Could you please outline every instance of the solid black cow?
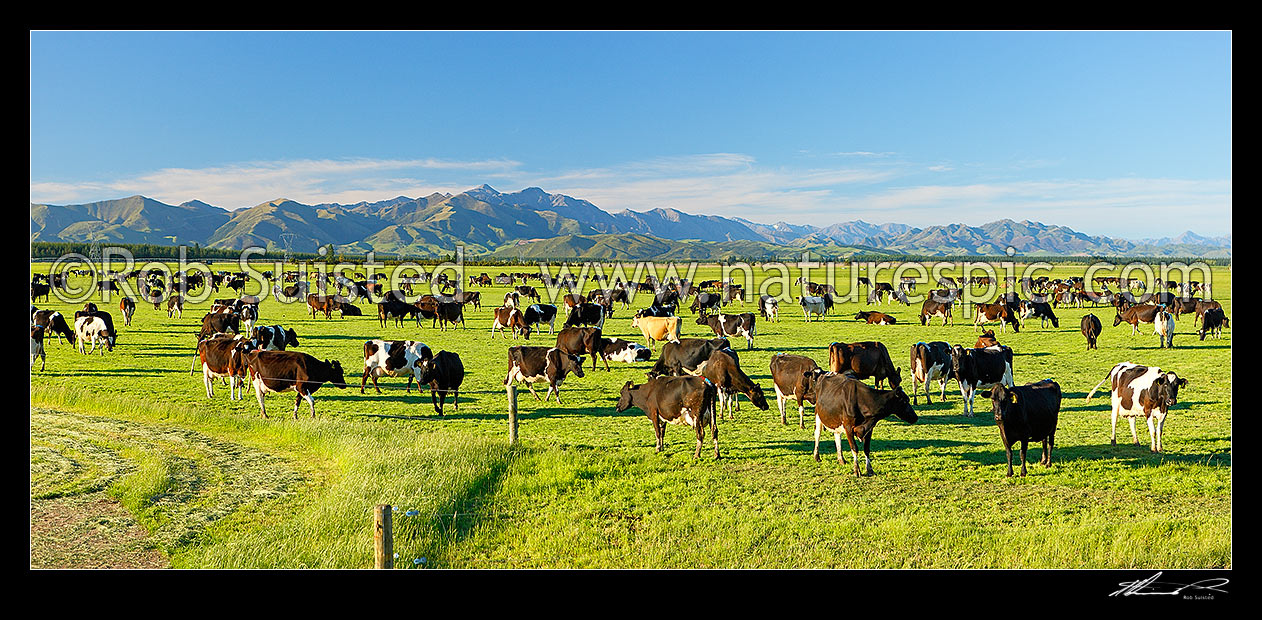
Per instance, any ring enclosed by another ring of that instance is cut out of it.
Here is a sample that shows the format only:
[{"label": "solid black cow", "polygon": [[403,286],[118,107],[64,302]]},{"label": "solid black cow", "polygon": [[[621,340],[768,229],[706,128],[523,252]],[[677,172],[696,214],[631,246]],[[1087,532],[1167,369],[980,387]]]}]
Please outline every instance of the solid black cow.
[{"label": "solid black cow", "polygon": [[656,438],[656,449],[660,454],[664,449],[664,436],[666,423],[672,423],[690,426],[696,431],[697,442],[694,457],[699,459],[703,443],[705,426],[710,426],[712,430],[715,458],[720,458],[717,436],[718,432],[714,405],[717,395],[717,388],[705,377],[654,377],[644,384],[638,386],[629,381],[623,387],[615,410],[621,412],[633,406],[642,409],[653,424]]},{"label": "solid black cow", "polygon": [[732,314],[715,313],[711,314],[699,314],[696,320],[697,325],[707,325],[717,337],[740,336],[747,340],[747,350],[753,348],[752,344],[755,331],[756,316],[752,313]]},{"label": "solid black cow", "polygon": [[396,323],[396,327],[401,327],[402,321],[405,317],[411,317],[416,319],[418,327],[420,324],[420,319],[418,315],[420,310],[416,305],[406,303],[390,297],[387,297],[377,304],[378,308],[378,316],[381,327],[385,328],[388,318],[394,318]]},{"label": "solid black cow", "polygon": [[845,463],[841,448],[841,433],[846,433],[853,461],[853,474],[860,477],[855,439],[862,439],[865,457],[866,475],[874,475],[871,462],[870,445],[873,428],[881,419],[893,415],[909,423],[915,423],[918,418],[906,394],[899,388],[887,391],[875,389],[846,374],[825,373],[819,369],[805,374],[807,385],[805,398],[814,404],[816,419],[814,458],[819,461],[819,439],[822,429],[826,428],[834,433],[839,463]]},{"label": "solid black cow", "polygon": [[931,403],[929,388],[929,382],[936,380],[940,382],[940,399],[945,400],[945,388],[949,379],[953,378],[953,374],[950,344],[941,341],[927,342],[921,342],[911,345],[909,366],[912,380],[913,395],[913,404],[917,404],[917,383],[923,384],[926,394],[927,402]]},{"label": "solid black cow", "polygon": [[585,354],[590,355],[593,363],[593,370],[595,370],[598,358],[603,360],[607,371],[609,370],[608,360],[605,355],[605,346],[609,341],[602,338],[602,332],[601,328],[581,327],[569,327],[561,330],[557,335],[556,347],[564,353],[578,355]]},{"label": "solid black cow", "polygon": [[1017,387],[996,386],[993,390],[980,392],[982,397],[992,399],[994,416],[1006,454],[1007,464],[1007,476],[1012,477],[1014,473],[1011,461],[1013,444],[1019,441],[1021,445],[1021,476],[1027,476],[1026,461],[1028,444],[1032,441],[1042,441],[1043,453],[1039,463],[1049,468],[1061,401],[1061,390],[1059,385],[1049,378],[1039,382]]},{"label": "solid black cow", "polygon": [[1098,349],[1097,342],[1098,337],[1102,330],[1102,325],[1099,319],[1093,314],[1086,314],[1081,321],[1081,331],[1087,343],[1087,350]]},{"label": "solid black cow", "polygon": [[442,350],[432,358],[421,363],[422,370],[417,379],[418,384],[428,384],[431,392],[431,400],[438,415],[442,416],[446,396],[450,393],[453,397],[453,405],[458,413],[458,400],[459,390],[464,378],[465,373],[462,361],[458,354]]},{"label": "solid black cow", "polygon": [[451,324],[454,328],[455,324],[459,323],[461,327],[465,327],[465,320],[463,314],[463,304],[456,302],[440,302],[437,307],[437,314],[440,330],[445,331],[447,324]]},{"label": "solid black cow", "polygon": [[992,386],[1000,384],[1011,387],[1013,383],[1012,361],[1013,357],[1011,348],[1000,345],[994,347],[966,349],[956,344],[952,349],[952,371],[959,384],[965,403],[965,415],[972,416],[974,412],[972,402],[976,390],[984,386]]},{"label": "solid black cow", "polygon": [[[517,381],[525,382],[536,399],[543,400],[554,394],[559,405],[559,388],[564,380],[571,372],[581,378],[585,375],[582,368],[583,358],[576,355],[563,353],[558,347],[514,346],[507,351],[510,368],[504,384],[509,385]],[[549,389],[544,399],[540,399],[533,388],[533,384],[541,381],[549,384]]]},{"label": "solid black cow", "polygon": [[709,293],[698,293],[689,309],[695,313],[704,313],[708,310],[719,310],[722,299],[720,294]]},{"label": "solid black cow", "polygon": [[592,303],[582,303],[572,307],[566,320],[563,326],[564,328],[582,326],[587,326],[603,328],[606,313],[603,305]]},{"label": "solid black cow", "polygon": [[706,363],[714,351],[730,348],[730,342],[725,338],[717,338],[708,340],[692,338],[683,338],[678,341],[666,343],[656,364],[648,373],[648,377],[665,376],[678,376],[684,374],[701,374]]}]

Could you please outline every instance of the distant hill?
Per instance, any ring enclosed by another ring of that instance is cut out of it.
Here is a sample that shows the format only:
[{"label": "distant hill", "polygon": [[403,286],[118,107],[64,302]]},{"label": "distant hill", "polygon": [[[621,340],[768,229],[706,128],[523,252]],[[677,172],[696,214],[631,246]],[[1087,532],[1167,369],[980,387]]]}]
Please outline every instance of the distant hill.
[{"label": "distant hill", "polygon": [[423,257],[446,256],[463,244],[466,256],[563,258],[728,260],[758,256],[781,256],[809,249],[813,254],[835,256],[896,254],[933,255],[1002,255],[1010,245],[1023,255],[1187,256],[1230,258],[1231,236],[1208,238],[1189,231],[1172,238],[1133,241],[1088,235],[1063,226],[1005,219],[975,227],[958,224],[917,228],[903,224],[876,224],[855,220],[823,226],[757,223],[745,219],[690,214],[671,208],[609,213],[587,201],[534,188],[504,194],[484,184],[459,194],[438,193],[416,198],[401,196],[376,202],[307,205],[282,198],[232,212],[195,200],[173,206],[140,196],[80,205],[31,204],[31,241],[190,244],[229,249],[259,246],[308,252],[331,243],[342,252],[368,252]]}]

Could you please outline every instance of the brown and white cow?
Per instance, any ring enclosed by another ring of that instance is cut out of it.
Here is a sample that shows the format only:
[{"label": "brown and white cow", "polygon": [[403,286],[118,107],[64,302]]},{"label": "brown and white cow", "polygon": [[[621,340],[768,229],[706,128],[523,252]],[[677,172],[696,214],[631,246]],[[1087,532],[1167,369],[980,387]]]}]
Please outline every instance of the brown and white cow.
[{"label": "brown and white cow", "polygon": [[202,369],[207,398],[213,398],[213,384],[215,378],[227,378],[230,386],[230,400],[244,399],[244,386],[247,374],[246,355],[256,348],[253,342],[241,336],[216,335],[200,341],[197,346],[198,356]]},{"label": "brown and white cow", "polygon": [[667,422],[692,427],[696,433],[697,440],[694,458],[699,458],[704,439],[704,431],[707,424],[712,430],[715,459],[720,458],[718,442],[718,427],[715,405],[717,390],[711,382],[703,377],[656,377],[641,385],[635,385],[628,380],[622,388],[615,411],[622,412],[634,406],[642,410],[653,424],[656,438],[656,449],[660,454],[665,448],[664,435]]},{"label": "brown and white cow", "polygon": [[778,409],[781,415],[781,424],[787,424],[786,409],[786,401],[790,398],[794,398],[798,404],[800,428],[804,428],[804,400],[806,391],[808,387],[805,378],[806,373],[819,369],[818,365],[812,358],[792,354],[778,353],[772,356],[769,365],[775,389]]},{"label": "brown and white cow", "polygon": [[1006,304],[1000,303],[991,304],[981,303],[974,303],[975,316],[974,325],[979,328],[983,325],[994,322],[999,322],[1001,329],[1001,333],[1005,331],[1005,325],[1011,324],[1015,332],[1019,332],[1019,322],[1012,310],[1008,308]]},{"label": "brown and white cow", "polygon": [[[546,401],[547,397],[554,395],[559,406],[559,389],[566,377],[571,373],[583,378],[583,357],[564,353],[559,348],[540,346],[518,346],[512,347],[508,350],[509,370],[504,382],[505,386],[519,382],[525,382],[530,391],[537,399]],[[545,382],[550,386],[544,399],[540,399],[532,385],[537,382]]]},{"label": "brown and white cow", "polygon": [[1132,335],[1138,334],[1138,325],[1141,323],[1154,323],[1158,313],[1163,311],[1163,306],[1148,304],[1131,306],[1123,311],[1119,310],[1116,315],[1113,325],[1116,327],[1124,322],[1131,324],[1133,328]]},{"label": "brown and white cow", "polygon": [[508,339],[508,331],[512,332],[515,340],[525,327],[524,319],[522,311],[517,306],[502,306],[493,310],[494,317],[491,332],[492,338],[497,331],[503,335],[504,339]]},{"label": "brown and white cow", "polygon": [[1123,362],[1116,365],[1104,379],[1087,395],[1086,402],[1089,403],[1092,396],[1106,381],[1111,383],[1112,417],[1111,445],[1116,445],[1116,427],[1119,416],[1129,420],[1134,445],[1139,445],[1135,422],[1141,416],[1146,419],[1150,435],[1150,451],[1160,453],[1163,449],[1162,438],[1165,420],[1171,407],[1177,404],[1178,389],[1189,384],[1187,379],[1178,377],[1176,373],[1163,371],[1157,367],[1149,367],[1127,362]]},{"label": "brown and white cow", "polygon": [[125,326],[130,326],[135,311],[136,305],[135,301],[129,297],[123,297],[120,301],[120,311],[123,316]]},{"label": "brown and white cow", "polygon": [[921,325],[928,325],[934,317],[941,317],[943,325],[947,325],[949,321],[953,326],[953,303],[948,301],[946,302],[938,301],[932,298],[927,298],[922,305],[920,316]]},{"label": "brown and white cow", "polygon": [[315,414],[313,393],[327,382],[340,389],[348,387],[339,361],[320,360],[306,353],[290,351],[260,351],[256,350],[246,354],[245,358],[262,417],[267,418],[264,401],[264,393],[294,391],[296,395],[293,418],[297,419],[299,405],[304,400],[308,401],[313,419]]}]

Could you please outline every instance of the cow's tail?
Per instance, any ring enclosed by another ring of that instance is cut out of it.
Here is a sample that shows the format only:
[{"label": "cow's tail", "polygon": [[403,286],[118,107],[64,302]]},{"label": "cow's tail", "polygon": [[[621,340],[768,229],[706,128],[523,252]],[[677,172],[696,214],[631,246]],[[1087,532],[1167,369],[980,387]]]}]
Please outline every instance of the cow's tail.
[{"label": "cow's tail", "polygon": [[1112,378],[1115,372],[1111,370],[1109,374],[1094,387],[1087,396],[1084,402],[1088,403],[1096,391],[1102,386],[1104,382]]}]

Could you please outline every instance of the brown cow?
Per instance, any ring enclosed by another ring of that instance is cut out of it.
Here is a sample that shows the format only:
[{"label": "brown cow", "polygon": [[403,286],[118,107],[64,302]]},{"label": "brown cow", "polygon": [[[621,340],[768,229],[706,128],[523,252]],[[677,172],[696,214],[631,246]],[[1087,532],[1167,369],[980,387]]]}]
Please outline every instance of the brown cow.
[{"label": "brown cow", "polygon": [[992,328],[983,332],[979,337],[973,348],[984,348],[1001,344],[996,338]]},{"label": "brown cow", "polygon": [[852,343],[833,342],[829,348],[829,362],[830,370],[835,373],[849,372],[859,379],[875,378],[875,384],[879,389],[887,378],[892,388],[898,388],[901,384],[901,368],[896,368],[886,348],[883,343],[872,341]]},{"label": "brown cow", "polygon": [[778,353],[772,356],[769,365],[773,380],[782,424],[787,424],[786,411],[786,401],[791,397],[797,400],[800,420],[800,428],[804,428],[804,396],[807,389],[805,374],[819,368],[815,361],[808,357],[791,354]]},{"label": "brown cow", "polygon": [[262,416],[267,419],[264,402],[264,393],[294,390],[297,395],[294,407],[294,416],[296,420],[300,403],[305,400],[309,403],[311,414],[315,418],[313,393],[327,382],[341,389],[348,388],[342,368],[339,361],[320,360],[308,354],[294,351],[254,351],[246,355],[246,360]]},{"label": "brown cow", "polygon": [[1138,334],[1138,325],[1141,323],[1154,323],[1158,313],[1163,310],[1163,306],[1148,304],[1143,304],[1130,307],[1123,311],[1118,311],[1113,324],[1115,327],[1124,322],[1131,324],[1133,328],[1132,335]]},{"label": "brown cow", "polygon": [[332,312],[340,307],[339,303],[335,298],[316,294],[309,294],[306,298],[309,306],[311,310],[312,318],[315,318],[317,311],[322,312],[327,319],[331,318]]},{"label": "brown cow", "polygon": [[720,458],[717,436],[718,432],[714,404],[717,392],[715,386],[703,377],[690,377],[656,377],[638,386],[629,381],[622,388],[616,411],[621,412],[633,406],[642,409],[653,424],[656,437],[656,448],[659,453],[664,450],[664,436],[666,423],[673,423],[694,427],[697,439],[694,457],[699,459],[703,443],[705,426],[709,425],[712,429],[715,458]]},{"label": "brown cow", "polygon": [[991,304],[979,303],[975,303],[975,326],[979,328],[986,323],[995,322],[999,322],[1001,327],[1001,334],[1005,329],[1005,324],[1011,324],[1014,330],[1014,333],[1019,332],[1019,322],[1013,312],[1006,304],[1000,303]]}]

